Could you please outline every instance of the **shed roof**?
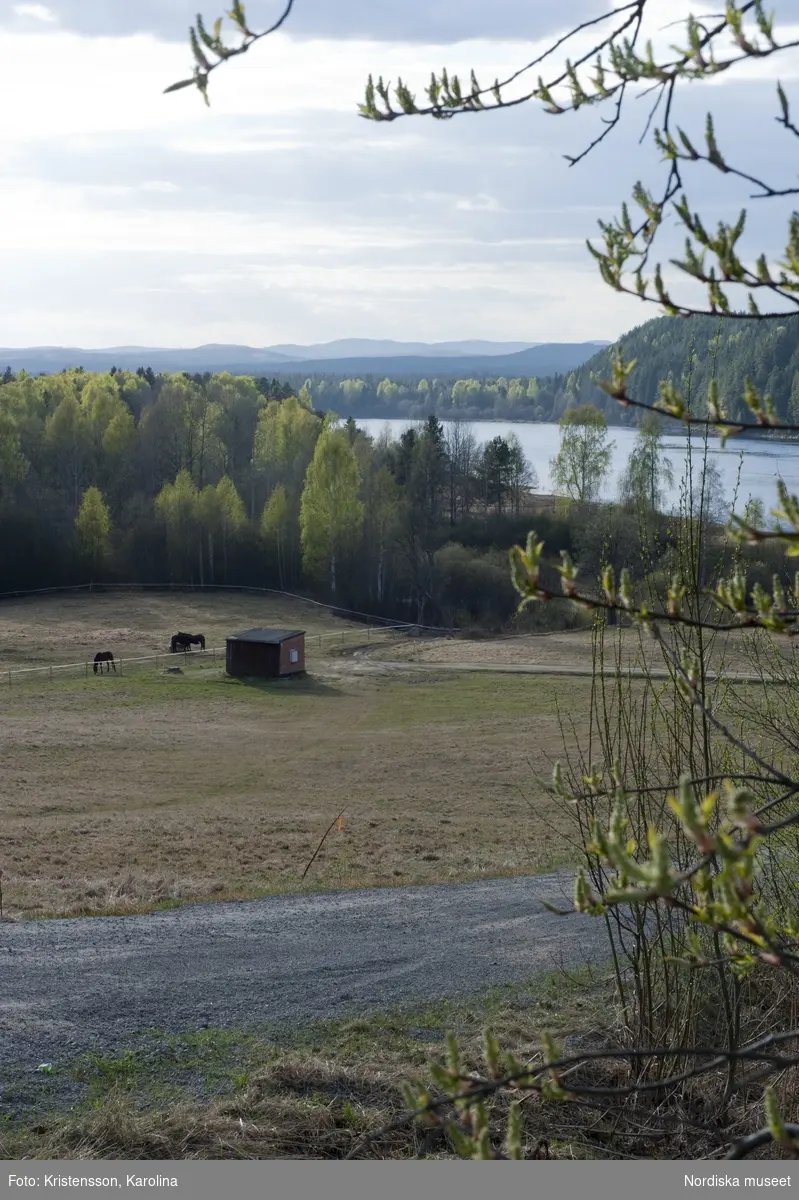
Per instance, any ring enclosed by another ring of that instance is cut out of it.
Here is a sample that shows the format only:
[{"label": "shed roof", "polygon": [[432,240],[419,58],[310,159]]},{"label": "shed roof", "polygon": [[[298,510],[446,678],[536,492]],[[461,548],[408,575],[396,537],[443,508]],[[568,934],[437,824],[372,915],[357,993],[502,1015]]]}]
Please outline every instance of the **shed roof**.
[{"label": "shed roof", "polygon": [[253,642],[269,644],[279,644],[294,637],[303,636],[306,631],[300,630],[292,630],[280,628],[254,628],[232,636],[226,640],[237,640],[247,642]]}]

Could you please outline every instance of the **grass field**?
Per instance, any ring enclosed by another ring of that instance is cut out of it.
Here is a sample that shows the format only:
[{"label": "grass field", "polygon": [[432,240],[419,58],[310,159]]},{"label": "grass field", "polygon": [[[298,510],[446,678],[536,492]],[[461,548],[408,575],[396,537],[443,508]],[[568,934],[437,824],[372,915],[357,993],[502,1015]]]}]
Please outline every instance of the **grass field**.
[{"label": "grass field", "polygon": [[[160,651],[176,628],[201,630],[219,646],[228,632],[256,624],[295,625],[311,633],[309,677],[258,685],[225,678],[221,665],[190,655],[178,677],[150,665],[120,675],[44,674],[0,682],[0,792],[5,807],[0,857],[4,914],[14,918],[141,911],[191,900],[251,897],[277,891],[446,881],[539,871],[575,859],[570,821],[541,785],[562,750],[559,710],[568,722],[570,743],[585,744],[590,679],[574,677],[447,673],[445,663],[500,661],[558,666],[590,663],[590,645],[582,634],[482,642],[399,643],[379,649],[360,665],[335,651],[348,626],[323,612],[258,597],[84,596],[17,602],[0,607],[0,668],[81,660],[100,644],[130,657]],[[364,1143],[364,1138],[402,1114],[401,1079],[426,1075],[429,1061],[442,1055],[445,1030],[456,1031],[471,1065],[479,1065],[481,1030],[488,1022],[519,1057],[536,1055],[540,1033],[548,1029],[575,1048],[603,1042],[617,1012],[608,973],[582,969],[468,1001],[442,1002],[423,1012],[385,1013],[293,1031],[193,1029],[180,1036],[152,1030],[120,1055],[59,1062],[50,1075],[29,1070],[0,1087],[0,1156],[10,1159],[312,1157],[451,1155],[446,1139],[406,1124]],[[653,1143],[645,1120],[621,1134],[534,1099],[525,1105],[527,1150],[545,1137],[553,1157],[651,1156]],[[679,1131],[658,1144],[657,1154],[680,1157],[687,1152]],[[301,877],[324,832],[343,808],[342,828],[331,831],[304,882]],[[761,692],[738,685],[732,689],[742,706]],[[380,666],[379,657],[406,660],[402,673]],[[365,638],[362,625],[349,628],[351,646]],[[413,670],[417,654],[428,667]]]},{"label": "grass field", "polygon": [[110,649],[116,658],[134,658],[168,652],[171,636],[179,630],[204,633],[207,646],[224,646],[225,638],[252,626],[296,627],[329,640],[331,635],[350,630],[364,632],[364,626],[339,619],[320,607],[281,598],[234,592],[200,593],[120,592],[90,594],[82,592],[0,601],[0,681],[3,671],[53,664],[81,663],[92,660],[98,651]]},{"label": "grass field", "polygon": [[[371,657],[429,664],[465,663],[480,666],[488,664],[509,666],[527,664],[556,669],[592,669],[592,635],[589,629],[533,635],[517,635],[485,640],[441,639],[414,641],[398,646],[387,646]],[[793,661],[798,649],[793,640],[783,637],[772,637],[762,632],[742,631],[716,635],[712,641],[709,658],[712,669],[718,672],[733,671],[750,674],[757,660],[768,674],[772,665],[779,675]],[[606,666],[613,668],[618,661],[623,668],[645,666],[656,670],[664,668],[662,653],[651,637],[636,628],[608,630],[605,641]]]},{"label": "grass field", "polygon": [[[151,668],[126,675],[15,678],[13,686],[0,684],[0,716],[5,734],[0,779],[4,810],[1,868],[5,914],[20,916],[137,911],[184,900],[247,897],[283,890],[432,882],[539,871],[569,859],[564,822],[540,786],[560,748],[557,702],[578,722],[587,705],[585,680],[436,675],[356,678],[339,671],[293,681],[254,686],[225,678],[221,669],[205,661],[177,678]],[[299,609],[243,597],[188,598],[158,595],[17,602],[0,610],[0,643],[5,653],[20,640],[43,657],[102,643],[138,651],[162,646],[167,630],[201,628],[208,638],[255,623],[298,625]],[[344,809],[342,829],[333,829],[305,881],[301,874],[330,823]],[[302,627],[329,631],[343,625],[314,610]]]}]

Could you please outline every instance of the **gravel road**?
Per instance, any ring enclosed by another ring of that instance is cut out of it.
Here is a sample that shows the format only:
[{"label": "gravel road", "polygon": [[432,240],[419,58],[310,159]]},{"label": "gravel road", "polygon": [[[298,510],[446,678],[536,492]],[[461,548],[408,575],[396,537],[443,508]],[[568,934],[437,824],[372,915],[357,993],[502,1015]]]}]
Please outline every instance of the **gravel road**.
[{"label": "gravel road", "polygon": [[275,897],[253,902],[199,904],[146,916],[50,920],[0,925],[0,1063],[29,1064],[71,1058],[88,1050],[119,1050],[148,1028],[180,1033],[202,1029],[287,1025],[483,992],[493,985],[523,980],[560,964],[603,958],[606,952],[601,925],[580,916],[557,917],[543,909],[540,900],[567,907],[571,887],[567,875],[557,874],[474,883]]}]

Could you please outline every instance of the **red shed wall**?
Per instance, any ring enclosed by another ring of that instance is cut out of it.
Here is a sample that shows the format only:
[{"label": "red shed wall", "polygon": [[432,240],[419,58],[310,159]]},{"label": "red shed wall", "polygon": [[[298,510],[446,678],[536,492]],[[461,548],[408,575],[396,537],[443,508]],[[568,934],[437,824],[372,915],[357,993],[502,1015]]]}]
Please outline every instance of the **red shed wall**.
[{"label": "red shed wall", "polygon": [[[304,635],[300,635],[280,643],[280,675],[286,675],[305,671],[305,650]],[[291,662],[291,650],[298,650],[298,662]]]}]

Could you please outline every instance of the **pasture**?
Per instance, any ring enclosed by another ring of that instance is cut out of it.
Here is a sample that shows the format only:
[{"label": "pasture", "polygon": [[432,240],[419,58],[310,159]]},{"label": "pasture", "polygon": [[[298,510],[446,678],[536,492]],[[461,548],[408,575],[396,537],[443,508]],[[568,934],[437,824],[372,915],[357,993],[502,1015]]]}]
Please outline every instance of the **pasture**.
[{"label": "pasture", "polygon": [[295,626],[324,637],[347,630],[363,630],[364,626],[336,618],[323,608],[280,598],[233,592],[190,593],[130,592],[81,592],[0,601],[0,672],[27,667],[80,662],[93,659],[96,651],[111,650],[116,658],[135,658],[168,652],[171,637],[179,630],[204,633],[208,647],[223,646],[225,637],[249,627],[262,625]]},{"label": "pasture", "polygon": [[[312,650],[308,679],[255,686],[225,678],[220,666],[197,657],[180,677],[150,666],[125,674],[15,677],[11,686],[0,681],[0,716],[5,734],[0,776],[4,813],[1,864],[5,914],[24,917],[139,911],[189,900],[251,897],[277,891],[446,881],[539,871],[569,859],[564,822],[541,786],[561,745],[555,698],[578,724],[587,706],[587,680],[572,679],[447,675],[355,676]],[[81,661],[95,647],[136,654],[162,649],[175,629],[202,629],[210,645],[222,644],[225,633],[256,624],[287,624],[326,633],[347,627],[322,611],[248,596],[80,595],[6,604],[0,610],[0,670],[9,663]],[[342,827],[333,829],[304,881],[301,875],[326,829],[343,808]]]},{"label": "pasture", "polygon": [[[413,640],[377,651],[373,658],[442,665],[454,664],[515,666],[527,664],[556,669],[591,669],[593,658],[591,630],[577,630],[542,634],[518,634],[483,640],[447,639]],[[792,668],[797,651],[795,640],[753,631],[742,630],[707,638],[710,668],[717,673],[738,672],[744,675],[761,672],[780,676]],[[645,629],[632,628],[607,629],[605,639],[605,668],[644,668],[664,670],[663,653]]]}]

